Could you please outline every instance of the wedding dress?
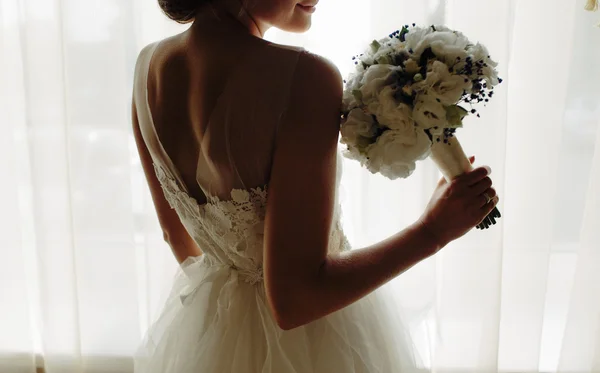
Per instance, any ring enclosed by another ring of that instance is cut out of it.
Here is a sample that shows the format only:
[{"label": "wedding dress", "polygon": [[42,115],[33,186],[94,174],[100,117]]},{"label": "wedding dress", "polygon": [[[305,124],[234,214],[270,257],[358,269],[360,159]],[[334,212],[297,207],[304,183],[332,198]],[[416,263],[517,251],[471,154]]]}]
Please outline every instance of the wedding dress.
[{"label": "wedding dress", "polygon": [[[395,300],[384,286],[347,307],[308,324],[288,331],[281,330],[274,320],[266,301],[261,263],[263,256],[263,227],[268,190],[267,181],[272,149],[263,145],[272,141],[288,97],[281,93],[289,90],[297,60],[306,51],[274,45],[265,45],[265,52],[244,59],[245,71],[255,71],[251,74],[239,72],[232,75],[217,103],[205,129],[205,137],[197,158],[197,181],[209,201],[200,205],[189,193],[179,171],[161,144],[150,110],[147,83],[149,63],[158,44],[154,44],[142,50],[136,67],[134,96],[142,135],[151,155],[165,197],[203,253],[200,257],[190,257],[181,265],[161,314],[148,331],[135,357],[135,373],[397,373],[418,371],[413,345],[401,320]],[[329,252],[333,253],[351,249],[340,225],[340,208],[338,202],[330,235]],[[342,173],[338,156],[337,181]],[[278,59],[268,57],[271,50],[279,55]],[[251,87],[243,93],[240,87]]]}]

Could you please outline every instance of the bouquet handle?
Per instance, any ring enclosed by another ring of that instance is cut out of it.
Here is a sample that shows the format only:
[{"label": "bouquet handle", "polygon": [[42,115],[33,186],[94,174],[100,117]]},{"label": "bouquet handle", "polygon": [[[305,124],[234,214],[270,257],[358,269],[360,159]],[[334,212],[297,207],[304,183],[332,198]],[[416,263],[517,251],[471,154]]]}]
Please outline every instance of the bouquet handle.
[{"label": "bouquet handle", "polygon": [[[449,137],[446,142],[440,141],[434,141],[431,150],[431,157],[447,181],[450,181],[466,172],[474,170],[460,143],[455,137]],[[487,229],[491,225],[496,224],[496,219],[502,217],[496,206],[490,213],[477,227],[479,229]]]}]

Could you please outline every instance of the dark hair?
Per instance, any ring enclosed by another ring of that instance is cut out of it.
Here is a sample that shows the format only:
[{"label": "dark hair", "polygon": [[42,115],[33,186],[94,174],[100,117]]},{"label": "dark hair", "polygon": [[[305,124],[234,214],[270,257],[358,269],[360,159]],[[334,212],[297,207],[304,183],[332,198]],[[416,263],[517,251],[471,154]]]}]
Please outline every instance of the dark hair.
[{"label": "dark hair", "polygon": [[179,23],[185,24],[193,21],[197,11],[203,0],[158,0],[159,5],[163,12],[171,19]]}]

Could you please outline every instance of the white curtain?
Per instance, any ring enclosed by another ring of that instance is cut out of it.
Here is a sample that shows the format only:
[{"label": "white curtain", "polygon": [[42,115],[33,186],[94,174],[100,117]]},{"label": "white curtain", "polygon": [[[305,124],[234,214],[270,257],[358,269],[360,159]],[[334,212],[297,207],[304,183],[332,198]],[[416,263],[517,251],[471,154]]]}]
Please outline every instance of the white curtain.
[{"label": "white curtain", "polygon": [[[290,36],[273,29],[267,39],[301,46],[332,59],[346,75],[352,66],[349,59],[373,38],[380,37],[406,23],[444,23],[487,45],[506,80],[480,118],[471,118],[458,136],[469,154],[492,167],[504,215],[499,224],[486,232],[474,231],[393,281],[427,370],[438,372],[600,372],[600,87],[600,29],[594,27],[600,15],[583,11],[585,0],[321,0],[310,33]],[[44,368],[47,373],[131,372],[131,355],[156,313],[177,265],[162,239],[132,139],[129,111],[133,68],[138,51],[148,43],[185,29],[164,19],[154,0],[0,0],[0,373],[29,373]],[[439,176],[431,162],[425,161],[410,179],[392,182],[365,172],[352,162],[345,162],[343,193],[346,230],[355,247],[371,243],[401,229],[419,216]]]}]

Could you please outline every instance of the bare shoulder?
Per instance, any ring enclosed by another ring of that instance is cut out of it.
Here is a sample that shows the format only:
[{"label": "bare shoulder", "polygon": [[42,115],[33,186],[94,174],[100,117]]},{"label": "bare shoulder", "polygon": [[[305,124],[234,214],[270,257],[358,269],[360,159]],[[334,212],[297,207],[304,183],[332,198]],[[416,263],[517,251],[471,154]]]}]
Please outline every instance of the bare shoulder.
[{"label": "bare shoulder", "polygon": [[304,51],[299,57],[296,74],[298,82],[304,82],[304,86],[312,86],[314,90],[315,85],[316,86],[329,89],[329,93],[335,92],[341,95],[342,89],[342,79],[338,68],[328,59],[319,55]]},{"label": "bare shoulder", "polygon": [[343,88],[341,75],[337,67],[329,60],[321,56],[307,52],[302,52],[298,59],[291,88],[290,102],[288,110],[288,119],[304,126],[314,125],[319,126],[327,123],[339,131],[339,114],[342,100]]},{"label": "bare shoulder", "polygon": [[136,61],[134,73],[136,81],[139,77],[140,72],[140,68],[141,68],[143,63],[146,62],[147,64],[147,60],[152,49],[155,47],[156,43],[151,43],[142,48],[138,54]]},{"label": "bare shoulder", "polygon": [[[169,53],[174,37],[169,38],[153,42],[147,45],[141,49],[137,56],[134,75],[136,83],[139,83],[141,78],[140,74],[143,67],[148,69],[149,72],[153,71],[152,67],[157,65],[162,69],[166,61],[168,62],[171,58],[172,53]],[[151,67],[151,61],[152,59],[152,66]]]},{"label": "bare shoulder", "polygon": [[294,170],[299,179],[294,181],[292,188],[304,186],[300,189],[308,188],[308,184],[312,183],[316,180],[321,180],[317,183],[320,187],[333,185],[337,144],[339,136],[340,116],[343,88],[341,76],[336,66],[324,57],[304,51],[298,56],[291,85],[288,105],[281,121],[272,172],[275,177],[283,175],[288,181],[294,179],[289,177],[290,170]]},{"label": "bare shoulder", "polygon": [[[330,89],[329,93],[338,91],[341,96],[342,88],[342,80],[340,72],[334,63],[322,56],[307,51],[302,48],[290,46],[259,40],[254,47],[257,51],[261,49],[271,57],[271,51],[273,51],[275,58],[281,60],[293,60],[295,63],[295,79],[297,83],[303,83],[302,86],[307,87],[326,87]],[[269,48],[260,48],[266,44]],[[300,85],[295,88],[302,88]]]},{"label": "bare shoulder", "polygon": [[180,44],[181,35],[176,35],[164,39],[155,41],[143,47],[138,54],[137,59],[136,65],[139,65],[141,60],[145,59],[150,57],[150,54],[164,55],[163,50],[172,48],[173,45]]}]

